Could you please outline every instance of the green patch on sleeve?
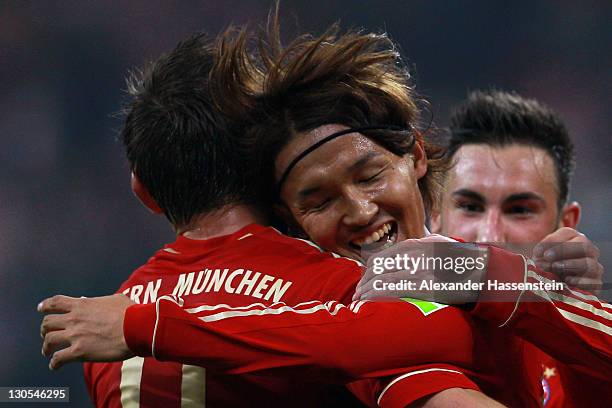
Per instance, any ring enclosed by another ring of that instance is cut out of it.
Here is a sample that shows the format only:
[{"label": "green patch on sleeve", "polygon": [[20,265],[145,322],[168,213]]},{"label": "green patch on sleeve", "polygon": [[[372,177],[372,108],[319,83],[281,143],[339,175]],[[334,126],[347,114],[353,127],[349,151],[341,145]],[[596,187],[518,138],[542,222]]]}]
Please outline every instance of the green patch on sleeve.
[{"label": "green patch on sleeve", "polygon": [[448,305],[441,304],[439,303],[421,300],[405,297],[400,299],[404,301],[412,304],[418,308],[425,316],[429,316],[428,315],[444,308],[448,307]]}]

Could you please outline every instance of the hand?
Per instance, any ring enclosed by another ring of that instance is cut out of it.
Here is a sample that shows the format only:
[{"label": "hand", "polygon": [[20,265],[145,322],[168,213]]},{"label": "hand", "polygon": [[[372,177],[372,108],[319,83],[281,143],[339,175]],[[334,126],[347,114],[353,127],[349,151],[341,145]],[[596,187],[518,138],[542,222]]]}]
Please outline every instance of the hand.
[{"label": "hand", "polygon": [[57,369],[67,363],[75,361],[119,361],[132,357],[133,353],[127,347],[123,334],[123,325],[125,310],[135,303],[123,294],[116,295],[94,298],[76,298],[59,295],[46,299],[38,305],[38,311],[45,314],[40,327],[40,333],[43,340],[42,352],[44,356],[53,355],[49,365],[50,369]]},{"label": "hand", "polygon": [[[488,248],[470,244],[466,244],[438,235],[434,234],[421,239],[408,239],[373,255],[368,259],[365,272],[358,285],[353,299],[398,298],[407,297],[449,304],[462,304],[476,301],[480,292],[479,284],[484,278]],[[469,284],[469,288],[456,289],[452,286],[458,283]]]},{"label": "hand", "polygon": [[537,265],[543,270],[554,273],[566,283],[571,286],[590,291],[597,294],[601,289],[603,276],[603,267],[598,261],[600,252],[597,246],[583,234],[571,228],[563,227],[550,234],[534,247],[533,258]]}]

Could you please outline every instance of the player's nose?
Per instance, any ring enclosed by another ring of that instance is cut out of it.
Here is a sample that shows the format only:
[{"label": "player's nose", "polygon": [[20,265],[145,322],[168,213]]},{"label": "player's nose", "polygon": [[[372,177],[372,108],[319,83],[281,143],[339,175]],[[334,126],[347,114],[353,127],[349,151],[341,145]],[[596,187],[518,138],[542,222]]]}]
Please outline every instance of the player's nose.
[{"label": "player's nose", "polygon": [[343,221],[346,226],[362,226],[369,225],[378,211],[378,206],[366,196],[357,192],[348,191],[344,198],[344,212]]},{"label": "player's nose", "polygon": [[505,231],[501,214],[496,211],[489,211],[481,220],[478,226],[477,237],[477,242],[505,243],[506,241]]}]

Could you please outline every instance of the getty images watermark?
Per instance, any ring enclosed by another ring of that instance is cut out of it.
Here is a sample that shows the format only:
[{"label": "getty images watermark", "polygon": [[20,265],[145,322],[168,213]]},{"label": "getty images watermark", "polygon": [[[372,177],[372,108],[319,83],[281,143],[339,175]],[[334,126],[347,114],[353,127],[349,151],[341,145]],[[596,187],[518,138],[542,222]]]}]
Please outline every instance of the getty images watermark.
[{"label": "getty images watermark", "polygon": [[[366,272],[360,284],[360,293],[369,293],[371,298],[380,297],[410,297],[416,293],[432,292],[430,296],[424,297],[430,300],[459,298],[474,302],[477,298],[489,301],[507,301],[516,297],[516,292],[530,291],[539,296],[531,297],[529,301],[546,301],[545,292],[559,292],[569,289],[561,278],[569,273],[573,273],[580,260],[563,263],[564,259],[575,254],[581,254],[581,248],[571,243],[554,246],[555,256],[533,256],[534,244],[503,244],[485,245],[468,243],[444,242],[416,244],[407,242],[397,244],[369,256]],[[584,260],[584,274],[592,263]],[[478,297],[481,293],[485,298]]]}]

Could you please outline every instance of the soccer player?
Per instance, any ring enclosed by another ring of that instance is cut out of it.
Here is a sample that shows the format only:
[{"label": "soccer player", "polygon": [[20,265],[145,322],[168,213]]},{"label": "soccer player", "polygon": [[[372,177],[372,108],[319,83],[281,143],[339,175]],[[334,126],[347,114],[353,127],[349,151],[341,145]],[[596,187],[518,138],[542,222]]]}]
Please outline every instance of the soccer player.
[{"label": "soccer player", "polygon": [[[214,46],[199,36],[186,41],[145,70],[129,87],[134,101],[129,105],[121,136],[132,172],[132,190],[152,211],[165,214],[177,233],[177,240],[161,249],[122,284],[118,291],[126,295],[112,297],[115,304],[155,304],[168,295],[182,296],[185,307],[207,304],[202,310],[224,311],[230,305],[243,311],[284,302],[295,305],[312,300],[349,304],[362,270],[357,262],[321,251],[311,243],[286,237],[266,225],[265,213],[257,204],[258,195],[237,136],[244,130],[215,109],[211,90],[226,76],[232,77],[231,67],[218,63],[227,43],[244,41],[244,36],[226,34]],[[290,350],[301,343],[287,344],[288,350],[265,362],[283,374],[273,376],[249,375],[262,365],[239,367],[228,364],[217,370],[138,357],[121,362],[85,363],[86,382],[94,403],[99,407],[258,406],[352,406],[359,403],[340,384],[360,378],[372,378],[352,385],[352,391],[370,405],[403,406],[442,391],[425,404],[442,404],[447,397],[471,405],[496,404],[478,392],[478,386],[469,378],[475,370],[471,326],[465,313],[449,307],[428,318],[407,302],[365,305],[356,317],[346,308],[337,312],[345,318],[346,333],[396,331],[390,320],[402,322],[409,329],[393,335],[395,344],[379,354],[388,361],[384,367],[369,367],[369,362],[344,364],[333,352],[311,360],[305,354],[302,364],[285,368],[284,359],[301,355]],[[62,357],[83,352],[90,346],[98,346],[106,362],[114,348],[106,342],[123,343],[123,333],[113,337],[101,333],[105,317],[121,327],[122,317],[108,314],[89,299],[82,299],[84,317],[97,316],[94,342],[86,343],[64,337],[75,333],[70,325],[81,320],[72,313],[46,316],[42,324],[46,354],[67,345],[52,358],[51,367],[57,367]],[[65,313],[65,297],[43,303],[41,310],[47,313]],[[179,334],[175,339],[184,351],[203,345]],[[369,349],[378,344],[378,337],[374,335],[354,343]],[[456,342],[434,344],[436,339],[457,335]],[[242,89],[257,88],[256,82],[241,82]],[[139,325],[153,322],[137,319]],[[416,338],[411,332],[424,331]]]},{"label": "soccer player", "polygon": [[[419,192],[431,187],[422,180],[428,171],[423,140],[416,137],[407,124],[414,122],[415,112],[405,80],[396,70],[396,55],[391,48],[378,49],[389,44],[384,37],[349,35],[336,39],[329,35],[323,38],[296,44],[288,64],[293,70],[288,76],[280,62],[268,66],[281,67],[275,81],[270,81],[269,99],[265,100],[267,127],[263,125],[257,131],[271,136],[265,147],[284,150],[286,166],[275,163],[282,196],[296,189],[308,196],[300,186],[301,182],[311,183],[316,175],[323,186],[309,193],[317,193],[326,189],[335,193],[345,212],[343,219],[331,226],[333,234],[315,228],[321,223],[300,223],[309,235],[315,235],[341,250],[355,255],[355,246],[368,246],[376,241],[423,236],[423,200]],[[451,322],[446,319],[442,327],[434,323],[455,310],[432,304],[410,305],[420,312],[419,316],[402,327],[404,315],[399,309],[385,319],[380,315],[379,308],[400,308],[401,303],[355,303],[348,309],[336,303],[324,304],[313,302],[293,308],[280,304],[267,308],[263,305],[235,308],[226,305],[193,307],[186,305],[191,315],[167,297],[160,297],[156,305],[135,306],[126,312],[126,337],[135,351],[164,359],[173,348],[173,358],[236,372],[252,372],[272,370],[297,364],[319,373],[317,366],[334,367],[342,376],[371,373],[373,356],[385,364],[377,370],[389,369],[402,358],[401,352],[390,357],[389,351],[398,347],[408,354],[428,353],[432,346],[447,347],[452,345],[440,330],[449,330]],[[502,388],[499,381],[480,377],[489,388],[507,401],[517,404],[535,404],[541,397],[528,382],[520,396]],[[439,371],[451,376],[462,373],[456,368],[418,370],[399,376],[380,392],[379,402],[384,405],[397,385],[408,379],[418,380]],[[492,250],[489,265],[491,271],[503,264],[524,271],[525,264],[520,257]],[[43,305],[43,309],[54,308],[73,313],[72,306],[99,305],[98,300],[56,299]],[[486,341],[481,341],[476,359],[486,367],[501,363],[495,359],[508,357],[509,349],[497,354],[487,350]],[[45,340],[45,351],[51,352],[66,335],[59,330],[55,340]],[[300,127],[288,127],[290,120],[302,120],[313,129],[293,134]],[[263,315],[263,328],[253,329],[249,322]],[[595,361],[599,354],[585,350],[584,361]],[[364,179],[362,172],[374,169],[385,171]],[[54,319],[47,319],[42,331],[49,334]],[[461,327],[453,325],[452,331],[462,343]],[[203,334],[206,340],[185,344],[181,339],[196,339]],[[352,229],[353,235],[335,237],[337,231],[344,232]],[[390,189],[371,188],[381,181]],[[95,344],[80,343],[88,353]],[[283,200],[291,207],[295,201],[285,196]],[[71,354],[74,358],[74,350],[69,350],[55,360]],[[522,384],[520,376],[510,378],[518,385]],[[377,203],[381,205],[381,211],[370,211]],[[472,375],[488,377],[487,370]],[[322,336],[330,331],[341,337]],[[113,325],[122,333],[120,320]],[[110,348],[105,358],[115,358]],[[180,331],[184,338],[169,336]],[[344,127],[362,125],[347,132]],[[292,317],[303,317],[307,320],[292,321]],[[287,139],[287,135],[297,136],[291,143]],[[97,320],[97,324],[104,326],[107,321]],[[326,163],[333,171],[325,172]],[[288,208],[296,219],[298,213]],[[407,326],[415,331],[406,334]],[[122,335],[116,345],[121,348]],[[420,385],[431,385],[430,379]],[[344,126],[332,125],[347,121]]]},{"label": "soccer player", "polygon": [[[536,253],[539,265],[556,273],[572,286],[580,286],[593,291],[601,286],[603,266],[592,258],[572,258],[571,253],[585,245],[593,255],[597,250],[586,237],[575,230],[579,222],[581,209],[578,203],[568,201],[570,178],[574,161],[573,146],[565,126],[557,114],[539,102],[513,93],[493,90],[470,92],[466,101],[456,108],[451,116],[449,155],[455,164],[449,170],[442,196],[441,211],[432,217],[432,230],[444,235],[460,237],[468,241],[522,244],[544,243]],[[539,357],[535,351],[534,359],[540,359],[543,367],[542,381],[545,397],[542,405],[549,407],[561,406],[563,391],[556,362],[543,355]],[[562,252],[566,256],[562,262],[558,258]],[[583,272],[576,277],[577,269]]]},{"label": "soccer player", "polygon": [[[579,224],[581,209],[579,204],[568,200],[571,174],[574,162],[573,146],[565,126],[557,114],[539,102],[511,93],[491,90],[474,92],[451,114],[451,134],[448,153],[454,163],[449,171],[442,197],[441,211],[432,216],[432,230],[447,236],[455,236],[471,242],[489,242],[519,244],[543,243],[534,254],[540,265],[560,275],[568,284],[594,291],[600,288],[604,268],[593,258],[572,258],[572,252],[585,245],[590,253],[595,254],[598,250],[586,237],[573,229]],[[559,262],[562,253],[566,258]]]},{"label": "soccer player", "polygon": [[[539,102],[513,93],[492,90],[472,92],[465,101],[453,111],[450,121],[451,135],[448,152],[453,164],[448,173],[442,196],[441,211],[432,215],[432,230],[447,236],[459,237],[471,242],[492,242],[516,247],[519,243],[529,253],[536,242],[535,258],[540,266],[561,276],[568,284],[593,291],[601,287],[603,268],[596,258],[598,250],[585,236],[574,229],[579,222],[581,209],[578,203],[568,201],[571,174],[574,162],[573,147],[566,128],[557,114]],[[558,368],[555,361],[528,343],[525,348],[529,358],[542,365],[543,403],[546,407],[563,406],[563,389],[559,372],[568,371],[566,367]],[[566,387],[578,387],[566,379]],[[414,293],[404,293],[399,296],[420,296]]]}]

